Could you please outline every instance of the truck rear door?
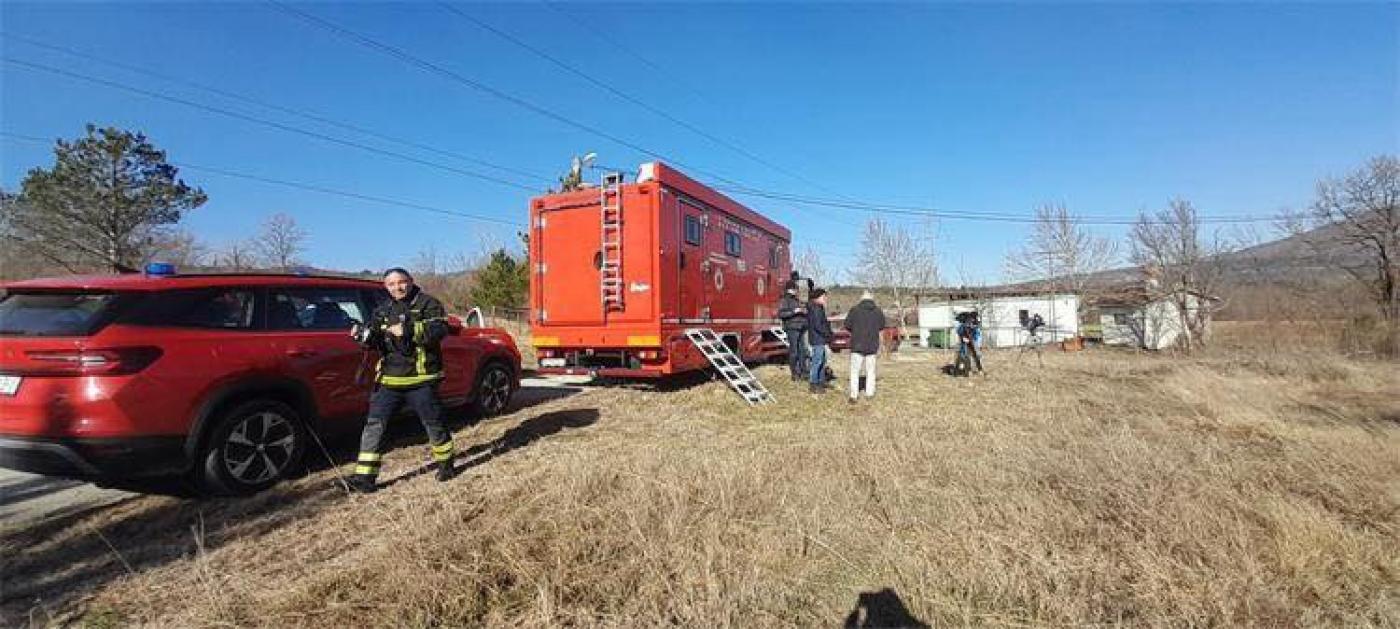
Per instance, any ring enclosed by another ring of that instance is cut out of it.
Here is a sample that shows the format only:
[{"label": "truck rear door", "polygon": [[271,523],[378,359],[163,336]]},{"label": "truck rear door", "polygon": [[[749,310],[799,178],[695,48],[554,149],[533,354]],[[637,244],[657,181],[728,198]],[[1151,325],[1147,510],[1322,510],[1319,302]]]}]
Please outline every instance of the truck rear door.
[{"label": "truck rear door", "polygon": [[601,241],[599,205],[590,205],[541,210],[533,228],[532,240],[537,243],[537,255],[535,277],[538,284],[538,300],[537,324],[547,326],[551,325],[570,326],[602,324],[603,320],[600,285]]}]

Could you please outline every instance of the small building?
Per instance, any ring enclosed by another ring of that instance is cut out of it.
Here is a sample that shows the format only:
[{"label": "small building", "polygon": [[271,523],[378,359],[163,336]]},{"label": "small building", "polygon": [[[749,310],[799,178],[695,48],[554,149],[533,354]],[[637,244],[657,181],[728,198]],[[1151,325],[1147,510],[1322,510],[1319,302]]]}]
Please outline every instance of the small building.
[{"label": "small building", "polygon": [[[1150,291],[1147,284],[1118,288],[1101,296],[1095,300],[1093,309],[1101,326],[1103,344],[1108,345],[1137,347],[1142,349],[1159,350],[1168,348],[1180,341],[1183,334],[1187,333],[1175,295]],[[1215,299],[1191,293],[1185,295],[1188,311],[1192,317],[1204,303]]]},{"label": "small building", "polygon": [[982,325],[984,346],[995,348],[1017,347],[1025,342],[1029,334],[1021,323],[1037,314],[1045,321],[1039,337],[1045,342],[1060,341],[1079,336],[1079,295],[1071,293],[1035,293],[1024,291],[986,290],[969,290],[922,295],[918,311],[919,347],[947,348],[955,345],[956,314],[973,311],[978,312]]}]

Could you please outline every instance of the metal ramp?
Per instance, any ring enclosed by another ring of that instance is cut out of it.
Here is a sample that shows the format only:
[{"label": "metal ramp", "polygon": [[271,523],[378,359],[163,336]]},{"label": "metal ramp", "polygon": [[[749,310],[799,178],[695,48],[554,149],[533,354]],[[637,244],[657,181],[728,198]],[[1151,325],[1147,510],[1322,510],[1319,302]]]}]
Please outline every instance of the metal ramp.
[{"label": "metal ramp", "polygon": [[609,172],[603,176],[600,192],[601,241],[600,248],[600,266],[601,300],[604,317],[610,312],[624,310],[625,287],[622,272],[622,198],[621,187],[623,180],[623,174],[616,172]]},{"label": "metal ramp", "polygon": [[710,328],[691,328],[685,330],[685,335],[705,356],[731,387],[751,406],[777,402],[775,398],[747,367]]}]

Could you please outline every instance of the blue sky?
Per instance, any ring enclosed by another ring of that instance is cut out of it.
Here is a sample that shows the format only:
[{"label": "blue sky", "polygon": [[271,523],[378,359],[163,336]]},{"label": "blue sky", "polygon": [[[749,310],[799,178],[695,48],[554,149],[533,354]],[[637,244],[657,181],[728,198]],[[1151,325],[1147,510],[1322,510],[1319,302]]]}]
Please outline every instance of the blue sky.
[{"label": "blue sky", "polygon": [[[775,170],[607,92],[435,4],[296,4],[295,7],[646,149],[754,188],[800,195],[1028,215],[1039,202],[1061,202],[1078,213],[1128,217],[1181,195],[1210,215],[1266,214],[1308,204],[1316,178],[1353,169],[1370,156],[1400,151],[1400,4],[881,4],[460,4],[456,7],[670,115],[799,176]],[[647,155],[341,39],[266,3],[5,3],[0,10],[3,56],[76,72],[543,188],[577,152],[598,151],[602,163],[633,168]],[[529,191],[7,63],[0,84],[0,130],[28,135],[74,137],[88,121],[144,130],[174,160],[523,222]],[[289,212],[310,232],[307,261],[327,268],[383,268],[431,247],[441,254],[474,253],[486,242],[512,242],[515,228],[188,170],[183,175],[209,192],[211,202],[189,215],[184,226],[213,246],[251,235],[270,213]],[[945,220],[935,228],[913,218],[886,217],[935,236],[946,281],[997,281],[1003,255],[1025,237],[1024,225]],[[832,267],[849,268],[867,213],[737,196],[795,231],[795,247],[816,246]],[[69,48],[506,166],[524,176],[394,144],[41,48],[18,38]],[[0,138],[0,185],[13,190],[29,168],[52,163],[48,146]]]}]

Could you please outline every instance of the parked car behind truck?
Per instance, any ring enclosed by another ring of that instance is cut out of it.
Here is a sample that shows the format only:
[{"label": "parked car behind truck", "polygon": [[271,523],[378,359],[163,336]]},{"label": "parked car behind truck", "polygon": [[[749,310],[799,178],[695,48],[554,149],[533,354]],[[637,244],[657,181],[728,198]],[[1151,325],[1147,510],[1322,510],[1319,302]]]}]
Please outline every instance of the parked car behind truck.
[{"label": "parked car behind truck", "polygon": [[[377,282],[344,278],[277,275],[171,275],[127,274],[28,280],[4,285],[0,316],[0,466],[42,474],[105,481],[187,475],[214,493],[247,493],[271,486],[296,468],[308,447],[310,431],[355,431],[361,426],[374,374],[375,357],[362,351],[347,335],[351,322],[365,320],[377,301],[388,297]],[[443,346],[446,373],[439,392],[446,406],[468,405],[486,416],[504,411],[520,381],[520,355],[510,334],[493,328],[465,328],[453,318]]]}]

